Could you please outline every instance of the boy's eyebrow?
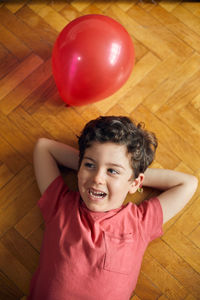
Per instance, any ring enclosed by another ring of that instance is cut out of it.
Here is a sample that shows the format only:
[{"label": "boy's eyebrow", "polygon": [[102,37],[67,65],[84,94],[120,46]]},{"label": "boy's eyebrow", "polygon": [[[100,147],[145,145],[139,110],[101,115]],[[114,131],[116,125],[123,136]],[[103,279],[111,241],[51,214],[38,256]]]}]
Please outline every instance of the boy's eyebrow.
[{"label": "boy's eyebrow", "polygon": [[125,170],[125,168],[121,165],[112,163],[108,164],[114,166],[121,168]]},{"label": "boy's eyebrow", "polygon": [[[109,163],[108,165],[109,165],[121,168],[125,170],[125,169],[122,165],[113,163]],[[88,159],[94,162],[97,162],[95,160],[89,157],[85,157],[87,156],[83,157],[83,159]]]}]

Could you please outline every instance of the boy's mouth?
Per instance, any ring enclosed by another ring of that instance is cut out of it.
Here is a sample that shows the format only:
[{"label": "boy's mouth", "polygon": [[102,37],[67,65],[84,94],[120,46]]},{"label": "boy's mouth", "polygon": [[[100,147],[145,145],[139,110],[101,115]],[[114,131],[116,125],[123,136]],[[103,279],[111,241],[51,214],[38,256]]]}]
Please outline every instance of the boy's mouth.
[{"label": "boy's mouth", "polygon": [[95,190],[92,188],[91,187],[88,191],[89,195],[93,197],[94,198],[99,199],[103,199],[107,194],[101,191]]}]

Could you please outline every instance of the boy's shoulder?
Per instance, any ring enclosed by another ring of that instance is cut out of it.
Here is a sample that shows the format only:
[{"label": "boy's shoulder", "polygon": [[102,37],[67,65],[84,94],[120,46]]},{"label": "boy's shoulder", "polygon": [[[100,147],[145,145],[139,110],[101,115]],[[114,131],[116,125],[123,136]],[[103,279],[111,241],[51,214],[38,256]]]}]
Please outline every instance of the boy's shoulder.
[{"label": "boy's shoulder", "polygon": [[48,222],[56,213],[63,214],[63,213],[67,215],[68,214],[72,212],[73,206],[74,208],[79,205],[78,204],[80,196],[79,192],[74,191],[70,189],[66,183],[61,175],[60,175],[54,179],[49,185],[42,195],[38,202],[38,206],[39,206],[43,215],[45,221]]}]

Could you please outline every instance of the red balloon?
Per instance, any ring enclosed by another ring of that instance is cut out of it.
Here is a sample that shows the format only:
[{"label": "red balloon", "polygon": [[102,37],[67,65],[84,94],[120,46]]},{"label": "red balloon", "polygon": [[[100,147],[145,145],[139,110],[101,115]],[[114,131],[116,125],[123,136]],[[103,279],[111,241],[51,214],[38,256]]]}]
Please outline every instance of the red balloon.
[{"label": "red balloon", "polygon": [[75,106],[89,104],[103,99],[111,95],[119,89],[126,81],[131,73],[134,63],[134,47],[130,36],[123,26],[112,18],[102,15],[93,15],[82,16],[72,21],[62,30],[57,39],[54,46],[52,58],[52,65],[54,78],[60,95],[64,102]]}]

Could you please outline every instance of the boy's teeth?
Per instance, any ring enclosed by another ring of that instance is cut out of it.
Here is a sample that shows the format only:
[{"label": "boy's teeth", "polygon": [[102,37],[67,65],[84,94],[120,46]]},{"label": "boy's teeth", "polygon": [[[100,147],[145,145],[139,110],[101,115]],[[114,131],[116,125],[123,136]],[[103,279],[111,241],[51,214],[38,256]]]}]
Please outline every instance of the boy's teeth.
[{"label": "boy's teeth", "polygon": [[90,195],[100,198],[104,197],[106,194],[102,192],[98,192],[91,189],[90,188],[89,193]]}]

